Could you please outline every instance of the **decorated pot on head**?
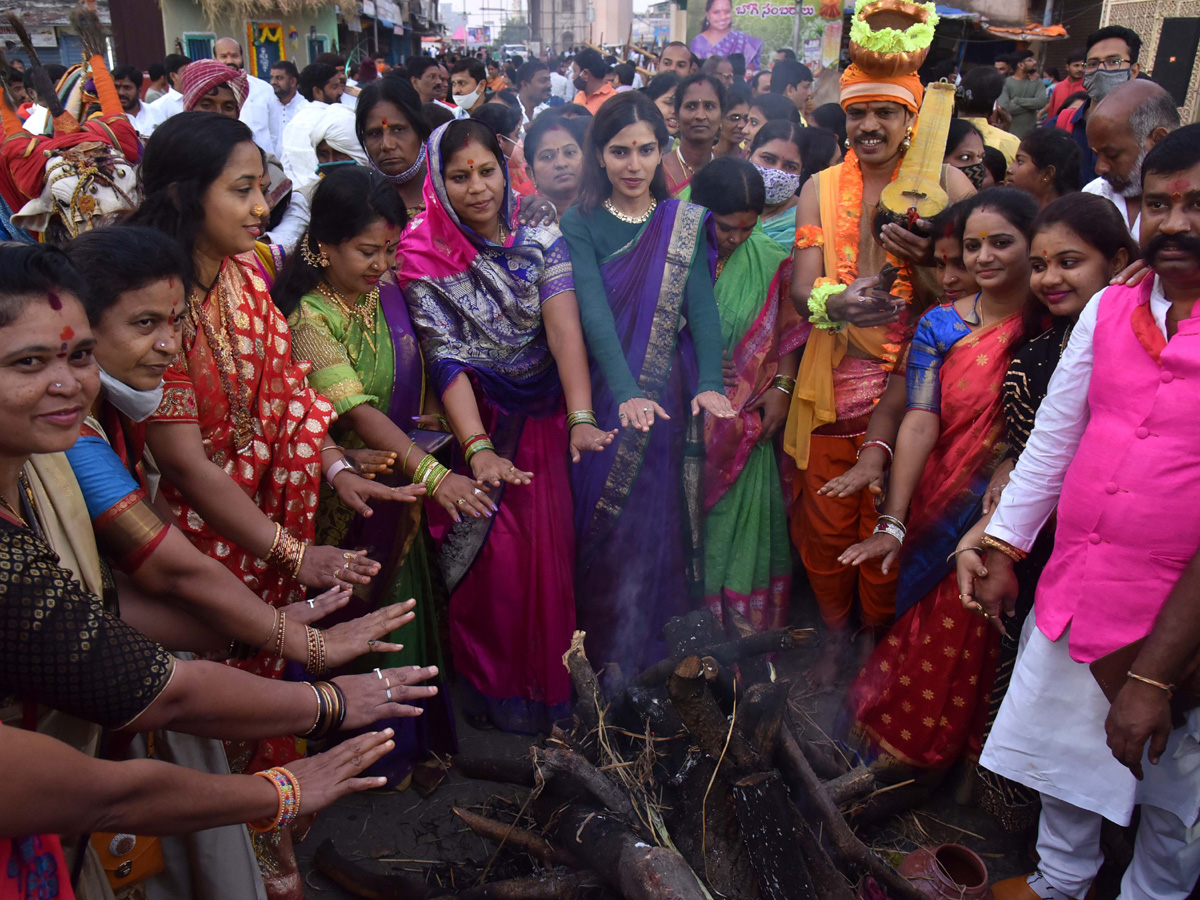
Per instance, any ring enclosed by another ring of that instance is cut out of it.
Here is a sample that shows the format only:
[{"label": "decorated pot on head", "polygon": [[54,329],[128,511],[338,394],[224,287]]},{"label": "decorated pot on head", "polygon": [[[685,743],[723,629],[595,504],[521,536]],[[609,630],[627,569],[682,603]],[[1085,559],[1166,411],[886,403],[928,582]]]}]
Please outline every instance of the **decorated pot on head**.
[{"label": "decorated pot on head", "polygon": [[895,0],[858,0],[852,19],[850,49],[851,64],[841,77],[840,103],[845,110],[856,104],[887,102],[900,105],[918,117],[920,129],[914,121],[901,146],[904,153],[899,172],[885,190],[871,224],[877,239],[884,224],[893,223],[920,233],[920,222],[941,211],[949,202],[940,180],[946,135],[953,110],[953,86],[932,84],[927,91],[916,74],[927,56],[938,20],[934,4]]}]

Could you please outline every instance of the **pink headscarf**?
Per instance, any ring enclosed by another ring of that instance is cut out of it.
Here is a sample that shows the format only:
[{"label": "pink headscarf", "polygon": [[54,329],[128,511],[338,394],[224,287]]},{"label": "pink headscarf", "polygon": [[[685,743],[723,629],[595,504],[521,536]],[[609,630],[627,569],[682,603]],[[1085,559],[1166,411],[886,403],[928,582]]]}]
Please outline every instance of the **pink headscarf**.
[{"label": "pink headscarf", "polygon": [[[423,187],[424,211],[416,215],[406,228],[399,247],[399,263],[397,273],[401,286],[423,277],[444,278],[464,272],[475,259],[484,240],[460,222],[446,195],[443,171],[444,161],[440,146],[443,135],[451,123],[446,123],[433,132],[427,143],[427,173]],[[506,185],[505,196],[507,200],[501,214],[510,231],[505,246],[512,246],[516,228],[505,168]]]},{"label": "pink headscarf", "polygon": [[248,95],[249,87],[248,77],[244,71],[234,69],[214,59],[203,59],[188,64],[183,70],[182,79],[183,107],[184,111],[190,111],[201,98],[223,84],[228,84],[234,94],[239,113]]}]

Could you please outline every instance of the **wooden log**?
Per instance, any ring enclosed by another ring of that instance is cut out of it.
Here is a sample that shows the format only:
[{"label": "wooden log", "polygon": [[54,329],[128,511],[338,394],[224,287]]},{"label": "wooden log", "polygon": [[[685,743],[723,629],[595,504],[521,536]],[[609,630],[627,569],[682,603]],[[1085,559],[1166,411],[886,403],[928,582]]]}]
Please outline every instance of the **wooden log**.
[{"label": "wooden log", "polygon": [[781,730],[777,756],[780,768],[794,792],[805,798],[845,862],[854,866],[864,874],[874,877],[884,889],[892,900],[925,900],[924,895],[894,869],[861,842],[849,827],[839,810],[825,792],[822,784],[813,771],[790,729],[786,727]]},{"label": "wooden log", "polygon": [[443,890],[419,880],[398,874],[373,872],[345,858],[336,848],[331,839],[326,839],[319,845],[314,857],[314,864],[318,870],[340,887],[359,897],[369,900],[423,900],[446,895]]},{"label": "wooden log", "polygon": [[595,671],[587,658],[584,646],[586,633],[582,631],[575,631],[571,643],[563,658],[563,662],[569,672],[577,699],[576,709],[585,730],[590,732],[598,726],[603,705],[603,698]]},{"label": "wooden log", "polygon": [[835,805],[840,806],[854,801],[872,792],[878,786],[873,772],[869,767],[860,766],[843,775],[824,783],[823,789]]},{"label": "wooden log", "polygon": [[532,748],[531,755],[539,780],[546,782],[562,778],[578,791],[589,795],[614,814],[631,823],[636,819],[630,798],[582,755],[571,750]]},{"label": "wooden log", "polygon": [[533,877],[517,878],[486,884],[463,890],[451,895],[462,900],[573,900],[599,893],[603,886],[603,881],[591,871],[561,875],[551,874]]},{"label": "wooden log", "polygon": [[[694,650],[692,654],[712,656],[724,665],[731,665],[747,657],[792,649],[812,640],[813,629],[776,629]],[[666,680],[686,655],[677,655],[664,660],[648,668],[635,678],[635,683],[644,686],[649,686]]]},{"label": "wooden log", "polygon": [[730,736],[730,724],[712,694],[704,677],[704,664],[698,656],[689,656],[679,663],[668,681],[668,690],[674,707],[690,733],[704,752],[714,760],[720,759],[724,751],[726,761],[738,767],[752,768],[758,757],[736,729]]},{"label": "wooden log", "polygon": [[665,641],[672,655],[679,656],[696,654],[704,656],[704,648],[725,642],[727,637],[720,623],[714,615],[706,609],[698,609],[681,616],[673,617],[665,623],[663,632]]},{"label": "wooden log", "polygon": [[785,720],[790,684],[786,682],[753,684],[746,692],[744,699],[738,708],[738,728],[763,760],[773,760],[781,728]]},{"label": "wooden log", "polygon": [[582,868],[580,862],[571,854],[550,844],[543,836],[519,827],[501,822],[458,808],[453,808],[453,812],[476,834],[500,846],[507,847],[515,851],[526,853],[538,861],[548,865],[561,865],[576,869]]},{"label": "wooden log", "polygon": [[651,846],[643,841],[622,822],[611,814],[579,805],[573,805],[566,808],[558,820],[555,832],[557,841],[586,863],[626,900],[705,900],[694,873],[680,855],[666,848]]},{"label": "wooden log", "polygon": [[796,830],[801,851],[807,864],[816,894],[822,900],[860,900],[857,892],[833,863],[820,840],[794,804],[789,804],[793,823]]},{"label": "wooden log", "polygon": [[735,782],[732,787],[735,808],[745,844],[755,874],[760,896],[765,900],[816,900],[817,896],[803,858],[799,853],[800,842],[789,813],[790,802],[778,771],[752,774]]},{"label": "wooden log", "polygon": [[686,758],[681,769],[669,784],[676,789],[665,799],[670,808],[666,815],[673,843],[684,858],[714,894],[741,900],[759,900],[754,885],[754,873],[736,814],[728,780],[715,773],[716,761],[705,754],[695,754]]},{"label": "wooden log", "polygon": [[346,891],[369,900],[434,900],[438,898],[459,898],[463,900],[570,900],[587,896],[601,888],[604,882],[593,872],[579,872],[510,879],[463,889],[456,891],[443,886],[432,885],[402,874],[373,872],[342,856],[330,839],[325,839],[315,852],[314,863],[319,870]]},{"label": "wooden log", "polygon": [[531,788],[535,786],[535,773],[529,759],[485,758],[465,756],[457,756],[453,758],[453,767],[467,778],[519,785]]}]

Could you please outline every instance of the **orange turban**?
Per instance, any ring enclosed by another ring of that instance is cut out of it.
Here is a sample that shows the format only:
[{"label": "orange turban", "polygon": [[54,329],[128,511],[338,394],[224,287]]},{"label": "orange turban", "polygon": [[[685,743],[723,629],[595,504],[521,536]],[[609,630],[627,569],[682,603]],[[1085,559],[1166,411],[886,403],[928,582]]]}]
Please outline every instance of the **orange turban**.
[{"label": "orange turban", "polygon": [[918,76],[914,74],[885,77],[881,76],[869,75],[856,65],[851,64],[842,75],[840,85],[840,103],[844,110],[852,104],[872,102],[891,102],[903,105],[915,114],[919,112],[924,92],[923,86]]}]

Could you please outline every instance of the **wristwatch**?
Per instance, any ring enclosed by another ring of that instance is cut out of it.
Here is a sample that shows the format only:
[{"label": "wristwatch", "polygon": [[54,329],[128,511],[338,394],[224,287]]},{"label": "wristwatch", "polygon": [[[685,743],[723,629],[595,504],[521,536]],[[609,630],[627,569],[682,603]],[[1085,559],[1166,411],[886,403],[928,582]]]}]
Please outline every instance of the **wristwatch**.
[{"label": "wristwatch", "polygon": [[360,474],[361,468],[356,462],[345,456],[334,461],[325,472],[325,480],[332,486],[337,475],[344,470],[348,470],[355,474]]}]

